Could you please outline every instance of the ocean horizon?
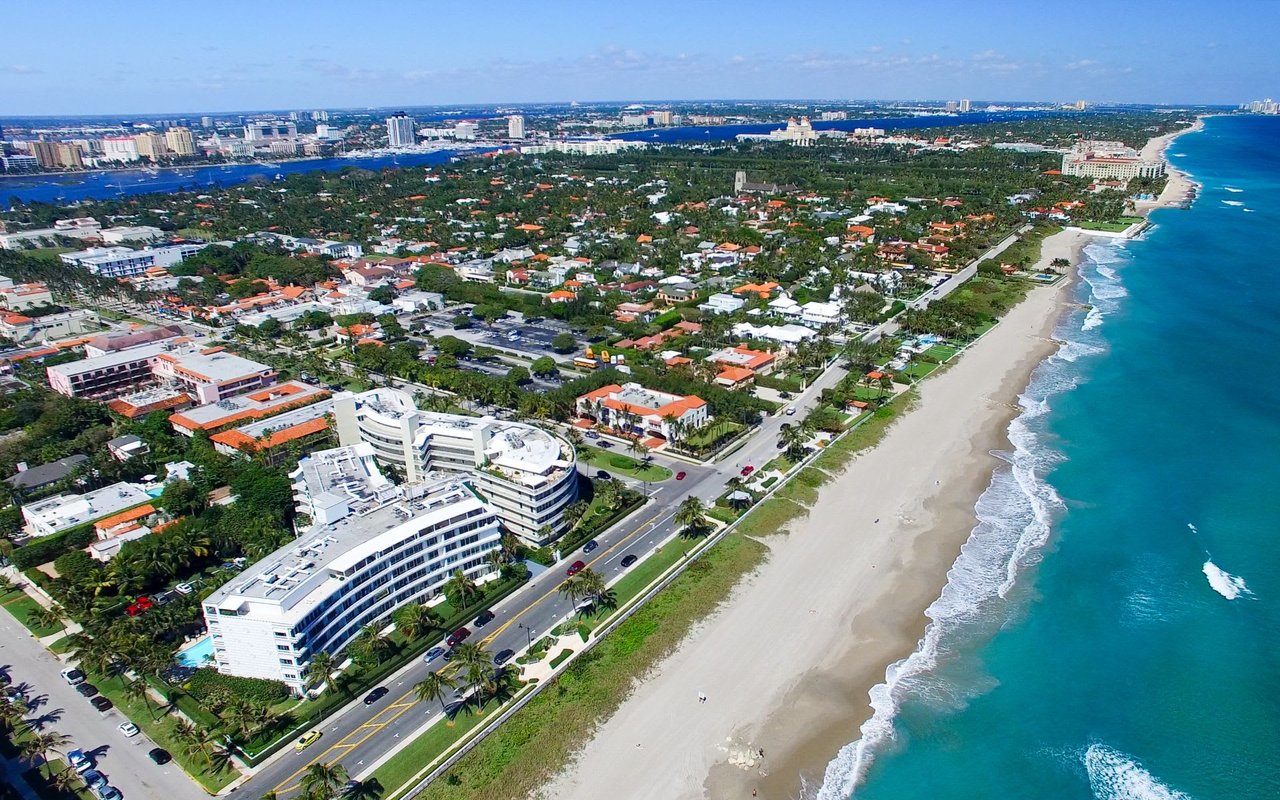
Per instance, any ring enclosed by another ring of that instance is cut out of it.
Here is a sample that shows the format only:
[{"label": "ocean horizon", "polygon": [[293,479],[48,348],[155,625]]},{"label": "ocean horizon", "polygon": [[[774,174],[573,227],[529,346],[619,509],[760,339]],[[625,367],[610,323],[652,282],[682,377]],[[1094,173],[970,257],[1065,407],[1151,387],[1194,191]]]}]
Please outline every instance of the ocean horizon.
[{"label": "ocean horizon", "polygon": [[807,793],[821,800],[1004,797],[1116,800],[1195,800],[1280,797],[1280,699],[1280,663],[1274,637],[1280,629],[1280,561],[1277,557],[1280,511],[1264,500],[1280,474],[1273,455],[1280,444],[1280,379],[1270,368],[1280,331],[1280,282],[1266,255],[1279,247],[1280,118],[1210,117],[1203,131],[1175,138],[1168,158],[1201,186],[1190,210],[1158,209],[1140,239],[1091,243],[1079,268],[1078,309],[1065,315],[1054,332],[1063,347],[1036,369],[1007,435],[1012,446],[976,505],[978,522],[928,615],[931,623],[915,654],[890,668],[885,682],[872,691],[873,716],[829,765],[821,785]]}]

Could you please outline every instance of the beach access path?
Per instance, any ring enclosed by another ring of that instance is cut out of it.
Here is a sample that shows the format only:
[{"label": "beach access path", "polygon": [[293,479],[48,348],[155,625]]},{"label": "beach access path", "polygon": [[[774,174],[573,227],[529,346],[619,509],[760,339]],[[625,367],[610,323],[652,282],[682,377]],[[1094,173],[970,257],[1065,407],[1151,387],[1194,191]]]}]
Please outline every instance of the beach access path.
[{"label": "beach access path", "polygon": [[[1057,347],[1048,337],[1062,307],[1066,282],[1036,289],[950,368],[923,383],[917,407],[895,424],[877,447],[859,457],[837,478],[823,487],[808,516],[791,524],[789,534],[768,537],[769,559],[644,682],[601,727],[576,760],[544,789],[542,797],[590,800],[601,797],[664,800],[749,797],[757,787],[765,797],[794,797],[802,774],[814,781],[839,747],[856,738],[859,725],[870,716],[868,691],[883,678],[886,666],[910,654],[925,627],[924,609],[941,593],[947,570],[974,525],[973,505],[999,462],[989,451],[1005,445],[1003,435],[1033,368]],[[1085,235],[1068,231],[1047,239],[1041,258],[1077,257]]]}]

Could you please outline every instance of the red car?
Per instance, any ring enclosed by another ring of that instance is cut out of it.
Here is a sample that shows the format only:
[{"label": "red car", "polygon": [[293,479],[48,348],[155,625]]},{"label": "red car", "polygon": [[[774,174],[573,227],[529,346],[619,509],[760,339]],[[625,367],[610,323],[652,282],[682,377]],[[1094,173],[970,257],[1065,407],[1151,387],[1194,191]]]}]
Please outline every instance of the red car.
[{"label": "red car", "polygon": [[447,643],[449,647],[454,647],[467,639],[471,635],[471,631],[465,627],[461,627],[453,632],[447,639]]},{"label": "red car", "polygon": [[126,607],[125,612],[128,616],[133,617],[137,616],[141,612],[137,605],[131,604]]},{"label": "red car", "polygon": [[747,476],[754,471],[754,466],[750,465],[742,467],[741,474],[743,476]]},{"label": "red car", "polygon": [[153,600],[146,596],[140,596],[136,598],[135,603],[140,611],[146,611],[151,610],[154,606]]},{"label": "red car", "polygon": [[580,560],[575,562],[567,569],[567,575],[571,577],[577,574],[587,566]]},{"label": "red car", "polygon": [[680,470],[675,477],[677,481],[683,480],[686,476],[686,472]]}]

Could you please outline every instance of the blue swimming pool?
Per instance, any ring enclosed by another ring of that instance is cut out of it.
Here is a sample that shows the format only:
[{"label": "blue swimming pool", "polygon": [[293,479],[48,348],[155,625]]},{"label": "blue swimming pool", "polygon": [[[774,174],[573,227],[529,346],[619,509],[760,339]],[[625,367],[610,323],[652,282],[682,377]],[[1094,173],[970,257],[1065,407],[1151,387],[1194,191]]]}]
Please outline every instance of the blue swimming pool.
[{"label": "blue swimming pool", "polygon": [[210,636],[206,635],[189,647],[177,654],[176,659],[182,666],[195,668],[207,665],[213,659],[213,648]]}]

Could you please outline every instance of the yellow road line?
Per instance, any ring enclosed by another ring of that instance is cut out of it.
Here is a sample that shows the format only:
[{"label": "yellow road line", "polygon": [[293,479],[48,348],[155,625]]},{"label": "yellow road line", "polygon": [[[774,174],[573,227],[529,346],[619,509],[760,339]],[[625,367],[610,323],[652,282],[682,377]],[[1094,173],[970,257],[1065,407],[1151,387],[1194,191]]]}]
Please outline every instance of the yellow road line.
[{"label": "yellow road line", "polygon": [[[414,694],[411,689],[368,722],[359,726],[340,741],[334,744],[321,753],[315,760],[309,762],[282,781],[274,790],[278,794],[295,790],[300,788],[300,783],[291,783],[315,763],[325,763],[325,758],[338,749],[346,749],[345,756],[420,702],[416,700],[404,702]],[[640,535],[647,526],[664,516],[664,512],[660,512],[636,527],[633,532],[602,552],[587,564],[593,566],[617,549]],[[491,634],[481,641],[482,645],[489,644],[531,609],[552,595],[558,593],[560,584],[558,582],[555,587],[531,603],[521,612],[498,628]],[[401,709],[384,722],[376,722],[379,716],[393,709]],[[352,742],[347,741],[366,728],[371,729],[361,738]]]}]

